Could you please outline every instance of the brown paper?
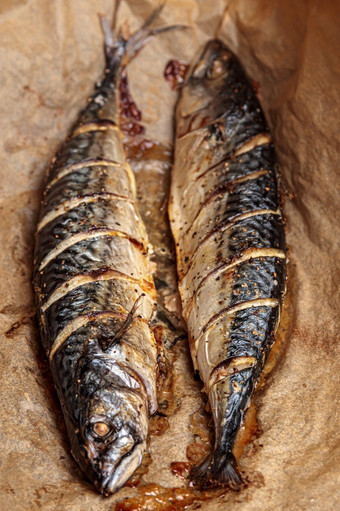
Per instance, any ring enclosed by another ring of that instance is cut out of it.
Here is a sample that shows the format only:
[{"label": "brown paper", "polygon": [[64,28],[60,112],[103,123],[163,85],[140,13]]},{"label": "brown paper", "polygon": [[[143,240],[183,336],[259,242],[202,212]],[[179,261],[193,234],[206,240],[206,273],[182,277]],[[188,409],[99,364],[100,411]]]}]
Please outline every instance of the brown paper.
[{"label": "brown paper", "polygon": [[[289,249],[289,275],[286,308],[279,336],[282,340],[275,367],[255,395],[258,423],[257,433],[246,446],[239,464],[249,484],[241,491],[199,503],[201,510],[233,509],[237,511],[264,510],[334,510],[340,508],[340,429],[339,425],[340,393],[340,348],[337,322],[339,314],[339,223],[338,204],[340,81],[339,53],[340,43],[340,4],[332,1],[223,0],[168,0],[158,23],[185,23],[188,29],[161,35],[150,43],[128,68],[132,93],[142,113],[148,136],[170,146],[172,142],[173,110],[177,96],[163,79],[163,72],[168,59],[178,58],[190,61],[206,40],[217,35],[239,56],[249,76],[259,84],[262,101],[276,144],[282,176],[290,196],[286,198],[287,238]],[[178,341],[174,371],[175,412],[168,419],[170,427],[160,436],[151,436],[149,449],[152,461],[138,488],[127,487],[107,500],[96,493],[85,480],[71,457],[63,420],[39,342],[35,321],[31,280],[35,226],[46,166],[60,144],[104,69],[103,40],[97,13],[112,16],[113,4],[111,0],[86,1],[0,0],[0,60],[1,64],[0,123],[2,164],[0,171],[1,277],[0,281],[1,345],[1,453],[0,508],[6,510],[114,510],[117,502],[142,494],[146,484],[156,483],[159,487],[187,487],[187,481],[176,477],[170,470],[170,462],[186,461],[186,448],[193,440],[193,426],[203,403],[200,383],[194,380],[185,339]],[[126,20],[132,30],[143,22],[157,1],[126,0],[120,8],[119,21]],[[159,503],[152,494],[134,509],[174,509],[182,504],[176,493],[174,506]],[[169,296],[165,305],[176,310],[175,298]],[[164,184],[167,180],[167,165],[162,169]]]}]

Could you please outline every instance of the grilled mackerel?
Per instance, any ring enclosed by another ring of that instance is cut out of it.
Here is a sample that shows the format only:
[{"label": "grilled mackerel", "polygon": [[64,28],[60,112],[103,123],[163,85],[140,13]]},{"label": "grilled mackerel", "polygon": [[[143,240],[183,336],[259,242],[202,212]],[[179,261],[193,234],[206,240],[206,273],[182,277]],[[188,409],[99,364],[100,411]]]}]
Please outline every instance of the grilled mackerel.
[{"label": "grilled mackerel", "polygon": [[169,213],[172,231],[176,244],[179,285],[183,308],[183,315],[188,327],[191,352],[194,366],[199,372],[209,399],[214,424],[215,442],[211,455],[191,472],[193,480],[202,487],[223,483],[237,488],[242,482],[233,453],[235,438],[272,345],[279,320],[285,286],[286,256],[284,225],[276,172],[276,159],[269,130],[255,93],[235,56],[218,41],[214,40],[209,42],[197,61],[189,71],[177,106],[175,160],[172,177]]},{"label": "grilled mackerel", "polygon": [[149,267],[148,240],[145,228],[136,206],[135,178],[125,158],[119,124],[119,86],[126,64],[140,49],[153,32],[148,27],[157,14],[159,9],[128,42],[119,34],[114,38],[105,22],[106,44],[106,73],[50,167],[37,230],[34,281],[42,342],[47,354],[63,411],[74,457],[88,478],[105,494],[111,494],[124,484],[140,463],[145,449],[149,415],[156,411],[155,381],[156,369],[156,347],[150,324],[155,307],[156,293]]}]

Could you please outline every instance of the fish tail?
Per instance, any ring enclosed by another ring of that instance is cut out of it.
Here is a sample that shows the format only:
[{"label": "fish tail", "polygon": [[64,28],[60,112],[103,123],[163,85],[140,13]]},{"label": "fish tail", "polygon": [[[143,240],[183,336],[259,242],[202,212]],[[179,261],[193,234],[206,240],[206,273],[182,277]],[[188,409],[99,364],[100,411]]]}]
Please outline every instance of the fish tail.
[{"label": "fish tail", "polygon": [[128,39],[125,39],[120,29],[117,29],[117,16],[120,0],[116,0],[112,23],[104,16],[100,15],[100,19],[105,41],[105,52],[107,61],[110,66],[118,60],[124,68],[129,62],[135,58],[149,40],[156,35],[172,30],[186,28],[188,27],[180,24],[164,26],[153,28],[151,26],[155,19],[159,16],[165,5],[165,2],[153,10],[151,14],[139,29],[132,34]]},{"label": "fish tail", "polygon": [[242,477],[239,472],[235,458],[231,451],[224,453],[220,453],[219,451],[215,451],[208,456],[200,466],[195,467],[191,470],[190,477],[193,485],[203,490],[217,486],[229,486],[233,491],[238,491],[243,483]]}]

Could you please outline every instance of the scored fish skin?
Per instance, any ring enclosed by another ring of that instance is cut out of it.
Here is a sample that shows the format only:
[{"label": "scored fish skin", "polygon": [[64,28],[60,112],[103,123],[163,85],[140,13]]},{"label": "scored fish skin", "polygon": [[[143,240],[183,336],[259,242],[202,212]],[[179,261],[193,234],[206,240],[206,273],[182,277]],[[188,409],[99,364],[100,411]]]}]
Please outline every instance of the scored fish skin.
[{"label": "scored fish skin", "polygon": [[107,40],[107,69],[104,77],[73,127],[70,134],[50,166],[36,234],[34,283],[42,343],[49,359],[54,380],[64,415],[74,457],[88,478],[106,495],[113,493],[126,482],[140,463],[145,450],[149,416],[157,410],[156,388],[157,348],[150,324],[156,305],[156,293],[149,266],[148,239],[144,225],[137,209],[135,180],[124,153],[119,125],[120,80],[128,59],[132,58],[149,36],[148,25],[159,11],[158,9],[137,33],[128,42],[119,34],[113,41]]},{"label": "scored fish skin", "polygon": [[215,440],[212,452],[200,467],[195,467],[190,475],[195,483],[203,488],[217,484],[228,484],[236,490],[242,482],[232,450],[236,436],[267,357],[275,339],[285,289],[286,269],[286,251],[283,214],[276,170],[276,157],[268,127],[255,93],[236,57],[217,39],[208,42],[198,59],[188,71],[176,110],[176,138],[169,204],[170,223],[176,246],[178,277],[184,318],[188,327],[190,349],[195,369],[199,372],[209,399],[214,424]]}]

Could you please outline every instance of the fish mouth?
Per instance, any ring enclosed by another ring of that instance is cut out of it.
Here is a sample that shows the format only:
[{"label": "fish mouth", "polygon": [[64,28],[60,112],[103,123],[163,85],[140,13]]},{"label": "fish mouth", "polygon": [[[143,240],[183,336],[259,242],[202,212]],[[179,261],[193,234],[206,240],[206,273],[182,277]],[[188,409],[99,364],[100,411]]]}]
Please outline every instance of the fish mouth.
[{"label": "fish mouth", "polygon": [[101,481],[96,481],[96,485],[98,489],[103,495],[107,496],[111,495],[120,489],[129,479],[141,463],[146,448],[146,444],[144,441],[143,443],[135,444],[129,452],[127,453],[115,464],[107,462],[103,464],[103,475]]}]

